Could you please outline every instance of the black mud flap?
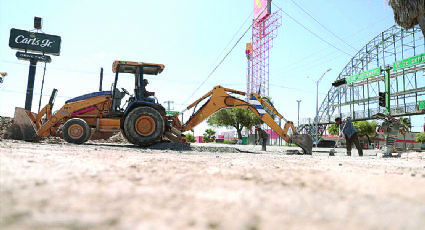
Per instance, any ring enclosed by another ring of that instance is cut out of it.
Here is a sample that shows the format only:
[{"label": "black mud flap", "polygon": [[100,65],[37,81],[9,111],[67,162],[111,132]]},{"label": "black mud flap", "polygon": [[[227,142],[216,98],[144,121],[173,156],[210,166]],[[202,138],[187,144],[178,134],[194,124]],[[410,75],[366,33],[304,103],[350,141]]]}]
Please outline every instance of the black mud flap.
[{"label": "black mud flap", "polygon": [[310,135],[306,134],[295,134],[290,137],[290,138],[292,142],[293,143],[302,148],[304,152],[304,154],[312,155],[313,140]]}]

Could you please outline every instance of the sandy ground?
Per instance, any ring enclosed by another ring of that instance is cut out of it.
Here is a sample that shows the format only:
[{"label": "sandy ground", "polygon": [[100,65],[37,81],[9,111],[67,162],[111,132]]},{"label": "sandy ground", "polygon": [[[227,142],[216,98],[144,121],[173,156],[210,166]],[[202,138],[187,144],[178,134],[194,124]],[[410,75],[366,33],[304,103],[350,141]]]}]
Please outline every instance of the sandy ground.
[{"label": "sandy ground", "polygon": [[0,139],[0,197],[0,229],[203,229],[241,229],[245,230],[270,229],[425,229],[425,158],[423,154],[414,152],[405,154],[400,158],[383,158],[373,150],[365,150],[365,157],[345,157],[343,149],[338,149],[337,157],[329,157],[326,149],[316,149],[312,156],[290,155],[297,148],[279,147],[269,147],[267,152],[259,151],[261,146],[235,146],[226,148],[222,145],[192,145],[194,150],[184,151],[138,148],[123,144],[91,143],[78,146],[66,143],[32,143]]}]

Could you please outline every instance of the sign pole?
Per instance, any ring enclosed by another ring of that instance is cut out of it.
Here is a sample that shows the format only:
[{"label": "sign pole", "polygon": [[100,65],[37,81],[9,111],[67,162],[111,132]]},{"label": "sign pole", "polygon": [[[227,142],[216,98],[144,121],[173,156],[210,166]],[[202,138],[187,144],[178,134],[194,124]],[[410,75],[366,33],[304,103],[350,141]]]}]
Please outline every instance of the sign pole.
[{"label": "sign pole", "polygon": [[[26,96],[25,105],[25,110],[31,111],[32,105],[34,86],[37,62],[40,61],[47,63],[51,63],[51,57],[44,54],[52,54],[58,56],[60,55],[60,50],[61,38],[60,36],[34,32],[12,28],[11,28],[10,32],[9,43],[9,47],[13,49],[23,50],[26,52],[17,52],[16,57],[21,60],[26,60],[30,61]],[[41,31],[42,25],[42,18],[38,17],[34,17],[34,28]],[[29,53],[26,51],[30,51],[42,53],[42,54]],[[45,74],[46,66],[45,65],[44,72]],[[43,76],[43,83],[44,85],[44,74]],[[40,102],[42,96],[40,94]],[[41,89],[43,90],[43,85]],[[39,108],[40,110],[40,103]]]},{"label": "sign pole", "polygon": [[25,109],[29,111],[31,111],[33,95],[34,87],[34,82],[35,78],[37,61],[32,59],[30,61],[29,71],[27,88],[25,105]]}]

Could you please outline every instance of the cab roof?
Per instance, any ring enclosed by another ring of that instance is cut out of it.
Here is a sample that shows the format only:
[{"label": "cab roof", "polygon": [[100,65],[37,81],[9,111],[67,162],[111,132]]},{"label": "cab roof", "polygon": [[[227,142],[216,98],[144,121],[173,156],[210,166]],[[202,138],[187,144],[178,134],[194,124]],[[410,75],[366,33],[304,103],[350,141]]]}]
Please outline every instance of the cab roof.
[{"label": "cab roof", "polygon": [[139,67],[143,67],[143,74],[156,75],[160,73],[164,70],[165,66],[161,64],[147,63],[141,62],[121,61],[115,61],[114,60],[112,68],[114,74],[115,73],[117,72],[118,65],[119,67],[118,72],[121,73],[136,73],[139,68]]}]

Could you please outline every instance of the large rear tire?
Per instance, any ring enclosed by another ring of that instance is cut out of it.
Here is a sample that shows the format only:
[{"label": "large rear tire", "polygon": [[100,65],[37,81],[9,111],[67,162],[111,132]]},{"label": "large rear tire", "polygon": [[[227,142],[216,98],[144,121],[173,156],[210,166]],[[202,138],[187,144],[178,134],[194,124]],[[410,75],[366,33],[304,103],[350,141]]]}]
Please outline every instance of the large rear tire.
[{"label": "large rear tire", "polygon": [[153,108],[144,106],[145,107],[140,107],[133,110],[129,113],[124,122],[124,130],[125,136],[131,144],[142,146],[148,146],[153,144],[157,142],[162,136],[164,132],[164,121],[162,117],[158,111]]},{"label": "large rear tire", "polygon": [[62,135],[63,137],[68,143],[81,144],[85,142],[90,138],[91,134],[91,130],[87,123],[82,119],[78,118],[73,118],[69,120],[63,125],[62,131]]}]

